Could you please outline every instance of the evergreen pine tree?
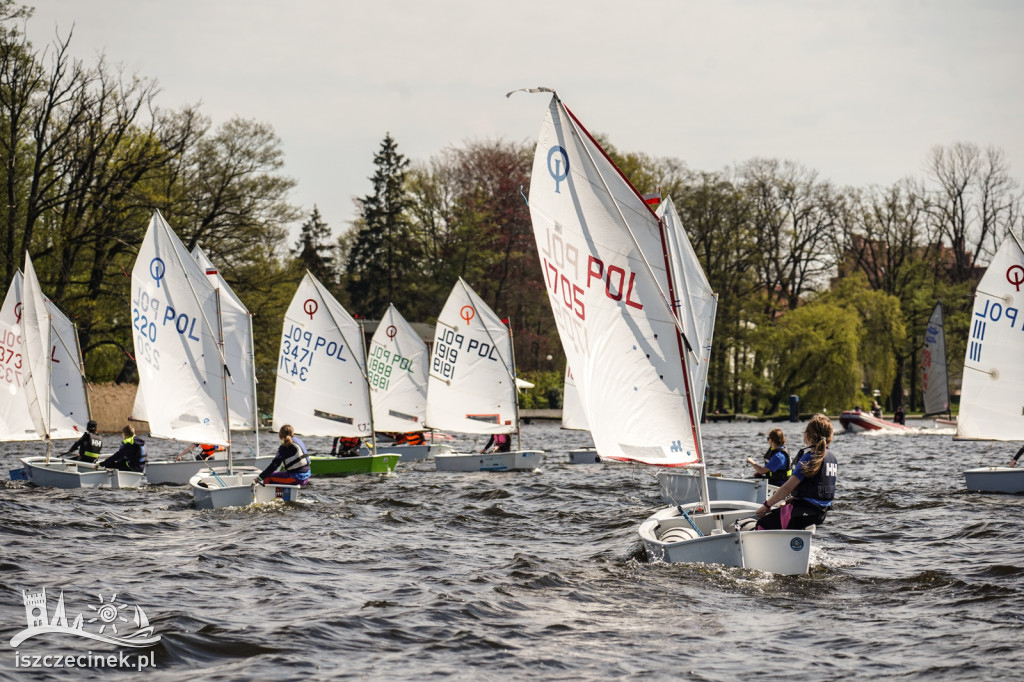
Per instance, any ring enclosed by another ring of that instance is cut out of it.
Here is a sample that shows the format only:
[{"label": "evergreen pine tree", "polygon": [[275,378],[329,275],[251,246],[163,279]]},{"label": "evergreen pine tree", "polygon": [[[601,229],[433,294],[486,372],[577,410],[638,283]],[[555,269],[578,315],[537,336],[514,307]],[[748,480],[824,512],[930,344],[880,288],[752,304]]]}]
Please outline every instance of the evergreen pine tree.
[{"label": "evergreen pine tree", "polygon": [[323,221],[317,206],[315,205],[307,221],[302,225],[299,240],[292,252],[301,262],[305,268],[327,287],[331,288],[335,280],[335,268],[333,252],[336,248],[336,244],[330,243],[330,227]]},{"label": "evergreen pine tree", "polygon": [[374,158],[376,170],[372,178],[374,193],[357,200],[360,210],[359,229],[349,254],[347,266],[347,288],[356,311],[364,317],[379,317],[385,312],[389,303],[395,300],[398,276],[404,265],[415,260],[411,251],[410,227],[407,211],[410,201],[406,187],[406,178],[409,162],[397,149],[397,144],[388,132]]}]

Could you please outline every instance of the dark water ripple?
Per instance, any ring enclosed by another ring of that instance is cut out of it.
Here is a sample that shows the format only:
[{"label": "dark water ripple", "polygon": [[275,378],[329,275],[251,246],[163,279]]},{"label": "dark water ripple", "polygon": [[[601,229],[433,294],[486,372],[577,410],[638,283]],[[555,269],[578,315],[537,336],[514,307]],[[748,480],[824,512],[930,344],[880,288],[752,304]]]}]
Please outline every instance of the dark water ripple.
[{"label": "dark water ripple", "polygon": [[[651,472],[627,466],[567,465],[566,450],[588,444],[586,434],[560,431],[555,424],[532,424],[525,428],[522,445],[549,451],[541,473],[436,473],[431,462],[400,466],[397,476],[317,480],[304,505],[266,505],[240,510],[195,511],[187,489],[170,486],[96,493],[32,488],[7,481],[0,488],[0,678],[67,679],[69,671],[17,671],[9,639],[25,627],[21,590],[47,587],[51,612],[62,589],[69,615],[89,614],[100,596],[143,607],[161,640],[154,648],[157,669],[146,676],[155,680],[442,679],[613,679],[640,676],[653,679],[734,680],[781,674],[806,679],[1019,679],[1016,650],[1024,630],[1024,556],[1017,547],[1024,516],[1024,497],[966,493],[961,470],[981,463],[1004,462],[1014,449],[1006,444],[954,443],[948,434],[838,436],[835,447],[841,466],[840,502],[816,538],[812,571],[808,576],[782,577],[715,566],[648,564],[635,529],[661,502]],[[770,424],[708,425],[704,435],[712,470],[730,476],[746,475],[745,457],[758,454]],[[18,648],[21,654],[106,652],[105,645],[59,634],[30,638]],[[33,445],[2,445],[0,463],[11,469]],[[135,671],[92,670],[106,679],[136,679]],[[151,442],[153,454],[174,454],[174,444]],[[791,442],[803,426],[782,424]],[[313,450],[327,446],[326,439],[307,439]]]}]

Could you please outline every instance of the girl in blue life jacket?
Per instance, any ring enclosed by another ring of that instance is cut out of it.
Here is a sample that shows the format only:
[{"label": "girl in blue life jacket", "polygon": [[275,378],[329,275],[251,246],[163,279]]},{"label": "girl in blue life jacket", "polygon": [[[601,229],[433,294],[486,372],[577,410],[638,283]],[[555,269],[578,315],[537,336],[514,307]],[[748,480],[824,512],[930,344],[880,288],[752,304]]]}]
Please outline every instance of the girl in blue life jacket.
[{"label": "girl in blue life jacket", "polygon": [[761,466],[748,456],[747,461],[754,469],[758,478],[767,478],[769,484],[775,486],[782,486],[788,479],[792,473],[790,456],[785,447],[785,435],[781,429],[775,428],[769,432],[768,437],[769,447],[764,456],[764,462]]},{"label": "girl in blue life jacket", "polygon": [[[278,431],[281,444],[274,459],[260,475],[257,480],[260,484],[303,485],[307,483],[311,473],[309,456],[298,445],[292,438],[292,426],[286,425]],[[283,471],[277,471],[280,466]]]},{"label": "girl in blue life jacket", "polygon": [[[822,414],[816,414],[809,422],[804,433],[804,442],[808,446],[800,451],[793,469],[793,474],[758,510],[757,530],[786,529],[803,529],[823,522],[834,498],[837,475],[837,460],[828,447],[833,437],[833,427],[830,419]],[[791,498],[782,506],[773,510],[774,505],[786,499],[791,494]]]}]

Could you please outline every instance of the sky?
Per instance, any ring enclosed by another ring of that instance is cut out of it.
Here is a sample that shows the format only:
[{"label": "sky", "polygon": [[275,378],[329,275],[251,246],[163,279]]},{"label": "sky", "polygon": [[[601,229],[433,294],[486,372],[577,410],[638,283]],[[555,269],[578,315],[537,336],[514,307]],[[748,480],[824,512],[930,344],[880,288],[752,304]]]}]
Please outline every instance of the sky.
[{"label": "sky", "polygon": [[269,123],[280,138],[288,175],[299,183],[290,198],[308,216],[314,204],[337,236],[355,219],[354,198],[372,194],[373,157],[388,132],[412,163],[424,163],[447,148],[477,141],[534,142],[550,95],[504,94],[520,87],[551,86],[591,132],[604,135],[621,151],[681,159],[690,169],[715,172],[757,157],[793,160],[840,186],[888,185],[908,176],[923,177],[930,148],[962,141],[1003,150],[1015,178],[1024,181],[1024,39],[1024,3],[1013,0],[930,1],[924,0],[516,0],[63,0],[37,0],[27,33],[38,48],[73,29],[71,53],[91,64],[103,53],[109,62],[160,84],[159,106],[172,109],[196,103],[215,126],[237,116]]}]

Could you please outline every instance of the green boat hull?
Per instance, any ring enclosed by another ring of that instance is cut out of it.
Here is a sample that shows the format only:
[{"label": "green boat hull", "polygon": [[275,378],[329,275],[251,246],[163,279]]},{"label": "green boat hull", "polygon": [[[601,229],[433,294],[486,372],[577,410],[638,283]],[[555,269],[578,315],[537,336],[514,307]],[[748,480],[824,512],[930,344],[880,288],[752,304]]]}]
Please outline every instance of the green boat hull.
[{"label": "green boat hull", "polygon": [[383,454],[377,455],[357,456],[353,457],[311,456],[311,476],[344,476],[364,474],[382,474],[393,472],[400,457],[400,454]]}]

